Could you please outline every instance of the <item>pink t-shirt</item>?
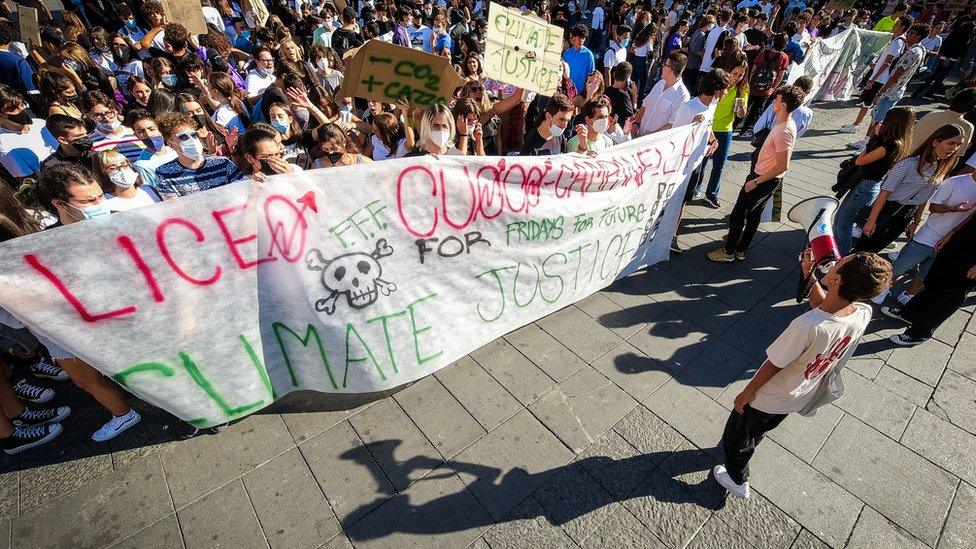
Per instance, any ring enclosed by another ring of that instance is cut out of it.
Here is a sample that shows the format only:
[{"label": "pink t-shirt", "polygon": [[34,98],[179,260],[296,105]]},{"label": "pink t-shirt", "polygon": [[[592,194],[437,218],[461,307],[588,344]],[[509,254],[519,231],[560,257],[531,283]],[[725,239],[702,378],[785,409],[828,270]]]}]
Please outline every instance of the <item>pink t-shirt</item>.
[{"label": "pink t-shirt", "polygon": [[795,124],[790,116],[785,122],[775,124],[766,138],[759,153],[755,168],[755,173],[760,176],[764,175],[772,169],[776,164],[776,158],[779,153],[787,152],[788,156],[792,154],[792,150],[795,143],[797,131]]}]

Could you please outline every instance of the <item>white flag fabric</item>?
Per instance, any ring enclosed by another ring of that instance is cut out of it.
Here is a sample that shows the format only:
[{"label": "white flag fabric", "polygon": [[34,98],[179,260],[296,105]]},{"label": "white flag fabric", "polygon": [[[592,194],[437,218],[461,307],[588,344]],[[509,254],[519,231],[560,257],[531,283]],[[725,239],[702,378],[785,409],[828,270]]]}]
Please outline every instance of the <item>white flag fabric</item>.
[{"label": "white flag fabric", "polygon": [[143,399],[199,427],[220,424],[262,408],[292,390],[307,389],[330,393],[369,392],[391,389],[433,373],[489,341],[581,299],[641,267],[666,259],[687,180],[705,146],[708,129],[696,124],[622,144],[594,157],[571,154],[547,157],[502,157],[426,156],[276,176],[264,184],[234,184],[148,207],[60,227],[0,244],[0,305],[41,335],[94,366]]}]

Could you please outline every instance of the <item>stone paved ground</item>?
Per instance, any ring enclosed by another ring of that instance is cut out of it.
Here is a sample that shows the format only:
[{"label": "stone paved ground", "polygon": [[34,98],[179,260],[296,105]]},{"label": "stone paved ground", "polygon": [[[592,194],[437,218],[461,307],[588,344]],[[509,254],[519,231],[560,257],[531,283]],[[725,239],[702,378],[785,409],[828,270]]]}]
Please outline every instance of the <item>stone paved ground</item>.
[{"label": "stone paved ground", "polygon": [[[724,234],[727,206],[719,213],[700,207],[688,208],[682,241],[691,248],[681,256],[490,343],[455,364],[388,397],[365,402],[307,394],[290,396],[269,410],[233,424],[217,435],[175,440],[181,423],[147,407],[143,428],[102,446],[87,439],[102,415],[78,395],[68,395],[77,412],[53,449],[0,460],[0,545],[30,548],[60,547],[403,548],[695,547],[702,548],[936,547],[940,549],[976,547],[976,329],[973,300],[922,347],[893,350],[886,340],[898,327],[877,318],[845,377],[850,394],[812,419],[790,418],[762,445],[755,458],[752,500],[727,500],[708,474],[732,399],[763,360],[764,347],[805,307],[792,300],[802,232],[783,223],[764,226],[746,262],[726,265],[709,264],[704,256]],[[831,130],[853,116],[850,108],[819,109],[815,126],[801,142],[787,181],[786,203],[825,193],[848,140]],[[737,141],[722,198],[732,200],[745,173],[746,145]]]}]

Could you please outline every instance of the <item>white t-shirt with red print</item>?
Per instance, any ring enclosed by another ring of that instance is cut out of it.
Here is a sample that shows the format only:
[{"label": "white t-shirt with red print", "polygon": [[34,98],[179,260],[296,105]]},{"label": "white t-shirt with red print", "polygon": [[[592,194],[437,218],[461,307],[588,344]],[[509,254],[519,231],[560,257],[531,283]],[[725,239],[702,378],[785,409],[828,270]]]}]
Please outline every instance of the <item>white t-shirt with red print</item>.
[{"label": "white t-shirt with red print", "polygon": [[815,395],[815,390],[828,371],[845,363],[853,354],[872,316],[872,308],[865,303],[856,303],[854,312],[842,318],[819,309],[814,309],[796,318],[789,326],[767,349],[767,360],[782,370],[759,390],[755,398],[750,404],[754,409],[773,414],[785,414],[801,411]]}]

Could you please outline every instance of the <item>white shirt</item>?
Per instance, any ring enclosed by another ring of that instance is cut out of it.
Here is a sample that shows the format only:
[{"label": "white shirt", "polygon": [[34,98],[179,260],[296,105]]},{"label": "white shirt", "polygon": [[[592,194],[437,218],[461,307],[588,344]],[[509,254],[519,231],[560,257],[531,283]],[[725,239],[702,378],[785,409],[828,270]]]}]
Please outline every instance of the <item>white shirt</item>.
[{"label": "white shirt", "polygon": [[205,21],[210,24],[221,30],[224,30],[225,26],[219,12],[216,8],[209,6],[203,6],[201,8]]},{"label": "white shirt", "polygon": [[44,120],[38,119],[33,119],[27,132],[23,134],[0,129],[0,162],[13,177],[25,177],[38,172],[40,163],[53,153],[58,143],[46,128]]},{"label": "white shirt", "polygon": [[772,414],[785,414],[801,411],[816,394],[816,390],[826,374],[842,365],[854,352],[872,316],[872,310],[869,305],[859,302],[854,304],[856,310],[843,318],[819,309],[813,309],[794,319],[789,326],[767,349],[767,359],[781,371],[759,390],[750,405],[753,409]]},{"label": "white shirt", "polygon": [[419,28],[412,25],[406,28],[413,49],[422,50],[430,54],[431,44],[431,39],[432,29],[422,24]]},{"label": "white shirt", "polygon": [[625,61],[627,56],[627,50],[621,47],[615,42],[611,41],[610,47],[607,50],[603,62],[605,68],[609,69]]},{"label": "white shirt", "polygon": [[598,6],[593,10],[592,15],[591,28],[595,30],[600,30],[603,28],[604,18],[604,12],[603,8]]},{"label": "white shirt", "polygon": [[[886,47],[878,57],[876,64],[872,73],[872,79],[879,84],[883,84],[887,81],[890,71],[895,59],[900,55],[904,48],[905,41],[902,37],[898,37],[891,40]],[[881,71],[881,66],[888,55],[892,57],[886,70]]]},{"label": "white shirt", "polygon": [[379,161],[394,158],[402,158],[406,153],[405,142],[405,138],[401,138],[396,145],[396,151],[391,156],[390,151],[379,137],[372,135],[371,140],[373,147],[372,160]]},{"label": "white shirt", "polygon": [[236,127],[242,135],[246,129],[237,112],[228,104],[220,105],[212,116],[212,119],[216,124],[229,130]]},{"label": "white shirt", "polygon": [[690,94],[680,77],[674,85],[666,89],[664,79],[659,80],[644,99],[642,105],[644,112],[638,131],[638,135],[644,135],[656,131],[664,125],[668,123],[681,106],[690,99]]},{"label": "white shirt", "polygon": [[105,206],[112,212],[126,211],[154,204],[156,202],[151,193],[140,187],[136,189],[137,193],[135,197],[127,198],[106,194]]},{"label": "white shirt", "polygon": [[269,87],[275,82],[275,77],[272,73],[263,77],[256,69],[248,72],[246,79],[246,87],[249,97],[253,98],[259,96]]},{"label": "white shirt", "polygon": [[932,52],[941,47],[942,42],[942,38],[938,35],[934,37],[927,37],[919,42],[928,52]]},{"label": "white shirt", "polygon": [[705,105],[697,96],[687,101],[675,112],[670,121],[673,127],[677,127],[691,124],[696,116],[703,115],[704,118],[703,123],[710,128],[712,124],[717,103],[713,101],[710,105]]},{"label": "white shirt", "polygon": [[713,60],[712,56],[720,35],[725,31],[729,30],[729,26],[715,26],[708,34],[705,41],[704,54],[700,68],[700,72],[710,72],[712,69]]},{"label": "white shirt", "polygon": [[[914,240],[927,246],[934,247],[936,243],[969,217],[972,211],[961,212],[931,213],[914,236]],[[976,202],[976,182],[973,178],[973,174],[964,174],[946,179],[931,198],[930,203],[948,206],[955,206],[963,202]]]}]

